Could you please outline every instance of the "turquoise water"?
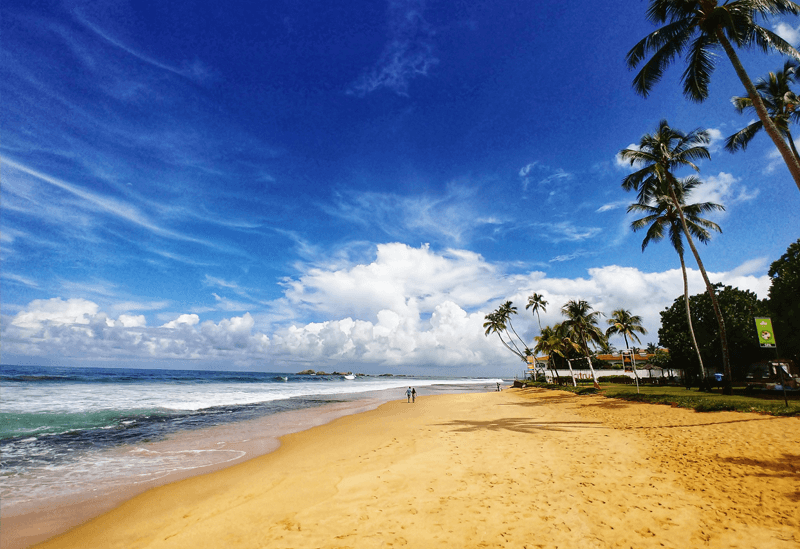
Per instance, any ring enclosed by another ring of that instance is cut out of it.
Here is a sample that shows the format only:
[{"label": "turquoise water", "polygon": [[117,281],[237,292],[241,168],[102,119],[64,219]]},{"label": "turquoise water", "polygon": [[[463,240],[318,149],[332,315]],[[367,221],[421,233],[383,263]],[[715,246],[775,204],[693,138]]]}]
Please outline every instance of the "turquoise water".
[{"label": "turquoise water", "polygon": [[419,394],[493,390],[498,379],[434,378],[414,377],[361,377],[349,381],[340,376],[301,376],[289,373],[237,372],[95,368],[66,368],[2,366],[0,370],[0,493],[4,506],[93,490],[102,485],[150,479],[167,474],[171,471],[221,463],[241,457],[242,453],[225,448],[185,449],[179,452],[155,452],[151,443],[201,429],[229,425],[234,433],[238,423],[274,416],[280,423],[281,413],[299,410],[309,411],[337,403],[353,402],[379,394],[394,395],[386,398],[404,398],[405,387],[414,385]]}]

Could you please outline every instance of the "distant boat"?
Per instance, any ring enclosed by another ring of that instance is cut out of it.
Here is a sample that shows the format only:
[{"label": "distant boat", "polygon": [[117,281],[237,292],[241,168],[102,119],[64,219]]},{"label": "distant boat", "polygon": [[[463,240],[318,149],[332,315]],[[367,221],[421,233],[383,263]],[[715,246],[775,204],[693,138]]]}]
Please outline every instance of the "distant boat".
[{"label": "distant boat", "polygon": [[343,376],[345,380],[353,380],[357,377],[353,374],[347,374]]}]

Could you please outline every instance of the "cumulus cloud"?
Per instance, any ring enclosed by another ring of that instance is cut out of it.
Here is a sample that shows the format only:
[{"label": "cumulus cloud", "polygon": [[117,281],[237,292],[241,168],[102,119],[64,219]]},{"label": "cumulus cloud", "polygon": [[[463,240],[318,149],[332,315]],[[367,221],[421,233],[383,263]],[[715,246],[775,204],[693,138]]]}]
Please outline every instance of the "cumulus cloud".
[{"label": "cumulus cloud", "polygon": [[[33,300],[2,326],[3,352],[31,357],[131,360],[143,363],[155,360],[216,361],[215,365],[262,365],[266,362],[275,367],[324,361],[334,367],[371,371],[395,365],[420,370],[489,373],[505,368],[510,372],[519,365],[495,337],[484,337],[484,316],[506,300],[513,300],[521,313],[513,320],[518,333],[530,343],[538,331],[536,319],[523,308],[532,292],[542,293],[549,304],[541,316],[543,325],[563,321],[559,308],[570,299],[585,299],[597,310],[607,313],[622,307],[642,316],[649,333],[642,341],[656,341],[661,311],[683,292],[680,269],[646,273],[636,268],[613,265],[589,269],[583,278],[552,278],[539,271],[511,274],[472,252],[461,250],[432,251],[428,246],[414,248],[395,243],[379,246],[372,262],[327,268],[315,267],[284,283],[283,305],[299,313],[299,318],[317,317],[321,320],[288,322],[264,333],[250,313],[214,321],[189,313],[177,314],[161,326],[150,326],[143,315],[122,314],[113,319],[95,303],[84,299]],[[770,281],[764,272],[767,260],[757,257],[726,273],[709,273],[710,278],[766,297]],[[696,294],[705,290],[699,271],[689,268],[690,293]]]},{"label": "cumulus cloud", "polygon": [[[719,174],[703,178],[704,184],[697,187],[692,191],[691,202],[706,202],[708,201],[720,204],[728,208],[735,204],[752,200],[758,195],[758,190],[751,191],[745,186],[740,184],[741,180],[726,172],[720,172]],[[719,216],[724,214],[717,213],[713,215]]]},{"label": "cumulus cloud", "polygon": [[800,27],[793,27],[785,22],[781,22],[774,26],[773,27],[773,31],[786,41],[795,46],[797,46],[800,41]]},{"label": "cumulus cloud", "polygon": [[[620,152],[615,155],[615,165],[619,168],[628,171],[633,172],[639,169],[637,164],[631,165],[631,162],[628,160],[624,160]],[[641,148],[636,144],[632,143],[625,148],[628,149],[637,151]]]}]

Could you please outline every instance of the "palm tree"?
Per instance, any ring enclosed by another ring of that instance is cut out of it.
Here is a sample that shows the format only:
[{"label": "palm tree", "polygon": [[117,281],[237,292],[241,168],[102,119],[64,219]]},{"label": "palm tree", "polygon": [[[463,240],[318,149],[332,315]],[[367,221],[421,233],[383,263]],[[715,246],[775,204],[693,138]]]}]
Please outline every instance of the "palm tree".
[{"label": "palm tree", "polygon": [[[783,136],[785,137],[794,156],[800,160],[789,126],[791,121],[797,122],[800,117],[800,112],[797,108],[800,101],[788,85],[794,83],[797,75],[797,63],[789,59],[785,64],[783,70],[778,72],[770,72],[767,79],[760,78],[754,86],[761,96],[770,118]],[[726,141],[725,147],[730,153],[745,149],[754,136],[763,128],[763,124],[759,119],[732,135]],[[748,96],[740,97],[732,97],[732,102],[739,113],[754,107],[752,101]]]},{"label": "palm tree", "polygon": [[[695,258],[709,294],[719,327],[722,352],[723,366],[728,383],[725,391],[730,391],[731,371],[726,330],[716,294],[703,265],[691,235],[678,195],[681,184],[672,173],[674,169],[687,166],[699,171],[693,160],[711,158],[706,145],[709,140],[707,132],[699,130],[693,130],[687,134],[670,127],[666,120],[662,120],[656,133],[643,136],[637,149],[625,149],[620,152],[621,157],[634,165],[644,166],[623,179],[622,186],[626,191],[637,190],[639,204],[647,204],[660,195],[669,195],[680,219],[683,232]],[[698,185],[699,181],[691,184]]]},{"label": "palm tree", "polygon": [[568,318],[563,323],[572,340],[577,344],[579,348],[585,355],[588,361],[595,387],[600,388],[597,379],[591,360],[591,354],[589,350],[589,343],[598,344],[602,342],[605,338],[603,332],[597,325],[598,319],[603,313],[591,310],[594,309],[584,300],[570,300],[562,307],[561,312]]},{"label": "palm tree", "polygon": [[684,95],[693,101],[701,102],[707,98],[710,77],[715,65],[714,48],[722,47],[744,87],[763,126],[782,156],[799,190],[800,188],[800,161],[795,157],[776,126],[770,118],[765,105],[745,70],[734,48],[749,49],[755,46],[766,52],[773,50],[800,59],[800,52],[776,34],[756,24],[756,18],[780,14],[800,15],[800,5],[790,0],[650,0],[646,18],[658,25],[665,25],[644,38],[629,51],[626,57],[629,68],[635,68],[652,52],[651,56],[634,79],[633,85],[636,92],[646,97],[652,87],[660,80],[666,68],[678,57],[686,57],[687,65],[682,77]]},{"label": "palm tree", "polygon": [[548,358],[548,365],[553,373],[560,385],[560,378],[554,364],[554,355],[560,355],[561,338],[555,329],[549,326],[546,326],[540,330],[540,335],[534,338],[535,343],[534,352],[538,354],[547,354]]},{"label": "palm tree", "polygon": [[528,302],[526,306],[526,310],[532,307],[532,314],[536,314],[539,325],[541,332],[541,324],[540,320],[539,311],[546,312],[546,306],[548,302],[544,300],[543,294],[534,293],[528,297]]},{"label": "palm tree", "polygon": [[633,342],[642,343],[636,334],[638,333],[646,335],[647,331],[642,325],[642,317],[638,315],[633,315],[630,311],[623,309],[618,309],[613,311],[611,316],[608,320],[609,327],[606,332],[606,337],[617,334],[622,335],[625,341],[626,349],[629,348],[628,335]]},{"label": "palm tree", "polygon": [[[606,331],[606,337],[617,334],[623,335],[625,342],[625,349],[631,349],[628,340],[628,336],[634,341],[641,343],[636,333],[647,334],[646,329],[641,325],[642,321],[641,316],[633,315],[630,311],[623,309],[618,309],[613,311],[611,317],[607,320],[609,327]],[[624,354],[623,356],[623,364],[624,362]]]},{"label": "palm tree", "polygon": [[[508,349],[522,360],[527,363],[527,358],[531,351],[515,331],[511,322],[511,314],[517,314],[517,310],[509,300],[501,305],[491,313],[484,316],[486,321],[483,325],[487,338],[490,333],[497,333],[499,338]],[[520,342],[522,349],[517,344],[509,331],[509,328]],[[502,334],[505,334],[508,340],[504,339]]]},{"label": "palm tree", "polygon": [[[679,256],[682,272],[687,319],[693,344],[698,358],[702,380],[706,378],[704,366],[693,327],[689,302],[688,278],[684,258],[683,231],[679,215],[670,196],[662,194],[653,197],[650,204],[635,203],[628,207],[628,212],[644,213],[645,217],[633,221],[631,225],[634,233],[648,226],[645,238],[642,243],[642,252],[652,242],[657,242],[663,239],[667,230],[669,239]],[[698,241],[706,244],[710,239],[710,230],[721,232],[721,228],[715,223],[700,217],[701,214],[712,211],[724,210],[724,206],[711,202],[685,204],[687,197],[700,182],[697,178],[692,177],[677,181],[675,190],[689,230]]]}]

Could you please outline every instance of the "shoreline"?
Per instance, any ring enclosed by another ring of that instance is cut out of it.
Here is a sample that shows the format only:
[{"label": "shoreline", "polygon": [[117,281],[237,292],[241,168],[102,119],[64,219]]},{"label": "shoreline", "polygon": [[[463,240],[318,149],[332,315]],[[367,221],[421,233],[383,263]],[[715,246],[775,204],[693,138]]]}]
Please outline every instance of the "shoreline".
[{"label": "shoreline", "polygon": [[[164,453],[186,451],[218,451],[222,445],[224,450],[238,453],[237,457],[212,464],[174,471],[154,479],[108,488],[98,493],[84,492],[52,498],[44,501],[28,502],[10,506],[1,504],[2,513],[0,535],[0,545],[5,549],[24,549],[63,533],[114,509],[125,502],[152,489],[186,479],[213,473],[275,451],[280,447],[280,438],[285,435],[302,431],[331,422],[340,417],[374,409],[386,401],[388,395],[380,396],[373,394],[352,401],[331,403],[320,407],[286,411],[251,420],[177,433],[159,441],[137,446]],[[123,453],[132,447],[122,447],[113,451]]]},{"label": "shoreline", "polygon": [[216,472],[157,487],[84,524],[39,546],[43,548],[116,547],[146,546],[151,547],[375,547],[412,545],[430,547],[629,547],[754,547],[795,548],[800,542],[800,519],[796,512],[800,483],[797,449],[800,445],[800,419],[728,412],[700,413],[683,409],[532,389],[498,392],[421,396],[413,406],[394,399],[370,411],[344,416],[322,426],[284,436],[278,450]]}]

